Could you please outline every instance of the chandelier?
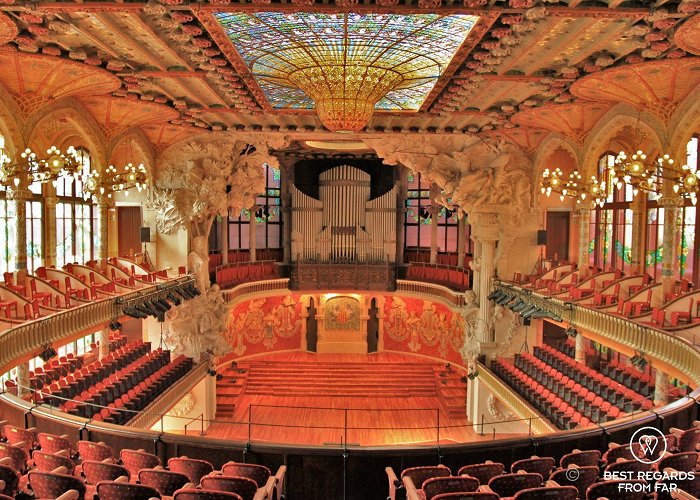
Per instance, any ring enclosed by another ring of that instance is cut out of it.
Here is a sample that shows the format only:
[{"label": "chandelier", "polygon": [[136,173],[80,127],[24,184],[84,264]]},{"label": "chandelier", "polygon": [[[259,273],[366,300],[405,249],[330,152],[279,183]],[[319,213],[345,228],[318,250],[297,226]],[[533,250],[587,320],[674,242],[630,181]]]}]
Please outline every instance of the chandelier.
[{"label": "chandelier", "polygon": [[83,178],[83,195],[85,199],[91,198],[95,202],[106,195],[107,198],[112,198],[113,193],[123,191],[125,196],[128,196],[129,190],[135,188],[140,192],[147,187],[148,181],[147,171],[143,163],[136,166],[129,162],[121,171],[112,165],[106,168],[103,173],[93,170]]},{"label": "chandelier", "polygon": [[11,187],[17,188],[23,180],[30,184],[35,182],[46,183],[50,181],[55,187],[59,179],[65,179],[71,181],[80,177],[83,169],[83,161],[80,152],[72,146],[68,147],[65,153],[52,145],[46,152],[46,157],[42,158],[28,148],[21,153],[19,160],[12,162],[4,153],[0,159],[0,185],[6,188]]},{"label": "chandelier", "polygon": [[591,176],[590,180],[584,181],[582,176],[576,169],[565,179],[562,171],[558,168],[551,170],[546,168],[542,174],[541,185],[541,193],[549,197],[552,192],[559,194],[561,202],[568,197],[576,200],[579,204],[587,199],[593,204],[603,204],[606,196],[605,189],[605,182],[599,182],[595,176]]},{"label": "chandelier", "polygon": [[[636,152],[628,156],[626,152],[622,151],[616,156],[613,167],[609,167],[610,182],[619,190],[622,189],[625,184],[631,186],[633,191],[633,196],[636,197],[640,190],[653,193],[660,194],[660,187],[657,173],[658,163],[649,162],[646,154],[641,150],[637,150]],[[670,160],[672,164],[674,160]]]}]

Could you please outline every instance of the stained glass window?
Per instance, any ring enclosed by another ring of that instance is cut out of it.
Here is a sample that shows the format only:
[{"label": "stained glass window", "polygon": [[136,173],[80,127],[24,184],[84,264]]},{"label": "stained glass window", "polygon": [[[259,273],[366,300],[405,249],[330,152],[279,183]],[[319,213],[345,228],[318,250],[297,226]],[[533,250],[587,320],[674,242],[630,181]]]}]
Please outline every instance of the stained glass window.
[{"label": "stained glass window", "polygon": [[369,66],[400,75],[400,82],[377,103],[375,109],[396,110],[418,110],[478,20],[477,16],[461,15],[416,14],[412,15],[361,13],[258,12],[254,13],[215,13],[216,18],[250,69],[272,106],[278,108],[314,108],[313,102],[298,84],[300,68],[321,67],[325,75],[340,71],[346,76],[353,67]]},{"label": "stained glass window", "polygon": [[431,248],[431,232],[430,228],[431,220],[430,212],[431,208],[430,189],[430,183],[422,179],[421,174],[409,174],[406,203],[405,220],[404,228],[405,232],[405,245],[406,249],[415,248]]},{"label": "stained glass window", "polygon": [[647,210],[647,225],[645,261],[646,272],[653,277],[655,281],[661,278],[663,255],[664,216],[664,208],[658,207],[652,207]]},{"label": "stained glass window", "polygon": [[[59,201],[56,206],[56,245],[57,263],[60,268],[67,263],[75,262],[84,263],[94,258],[97,239],[99,238],[99,228],[97,222],[97,215],[95,207],[83,198],[82,185],[81,181],[71,181],[63,179],[56,184],[56,190]],[[91,166],[90,152],[80,147],[78,151],[83,163],[83,169],[85,173],[90,172]]]}]

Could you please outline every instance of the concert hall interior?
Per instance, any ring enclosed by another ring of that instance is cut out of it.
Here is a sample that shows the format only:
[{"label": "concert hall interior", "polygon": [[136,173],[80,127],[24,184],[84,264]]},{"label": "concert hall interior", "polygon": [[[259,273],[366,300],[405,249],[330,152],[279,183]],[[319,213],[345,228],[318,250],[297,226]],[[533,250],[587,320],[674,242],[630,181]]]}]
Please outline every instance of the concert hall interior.
[{"label": "concert hall interior", "polygon": [[644,499],[700,498],[700,322],[700,230],[698,164],[700,144],[700,0],[0,0],[0,498],[121,499],[357,500]]}]

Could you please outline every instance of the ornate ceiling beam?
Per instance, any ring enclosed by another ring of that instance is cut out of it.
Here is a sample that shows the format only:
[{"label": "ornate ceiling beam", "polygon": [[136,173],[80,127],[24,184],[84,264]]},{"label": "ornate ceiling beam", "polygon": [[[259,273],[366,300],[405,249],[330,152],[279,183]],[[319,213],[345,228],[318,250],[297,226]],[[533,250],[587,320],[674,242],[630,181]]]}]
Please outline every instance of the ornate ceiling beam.
[{"label": "ornate ceiling beam", "polygon": [[[0,10],[11,11],[19,11],[34,10],[48,12],[124,12],[128,11],[142,12],[148,1],[123,3],[116,1],[67,3],[68,2],[49,2],[43,3],[21,1],[11,5],[3,6]],[[641,18],[649,14],[649,8],[620,8],[547,6],[548,14],[559,17],[572,17]],[[484,16],[491,13],[500,14],[524,14],[528,9],[522,9],[488,6],[480,8],[466,8],[460,5],[444,5],[429,11],[444,15],[457,14]],[[171,10],[193,10],[201,13],[210,12],[259,12],[262,5],[255,3],[232,3],[228,5],[209,4],[177,5],[167,6]],[[419,14],[429,12],[416,6],[400,5],[388,7],[381,7],[371,4],[359,4],[352,7],[353,12],[379,12],[386,13]],[[319,12],[337,12],[341,7],[331,2],[331,4],[315,4],[308,7],[308,11]],[[266,10],[298,12],[300,7],[292,3],[286,4],[270,4],[265,6]],[[684,14],[671,14],[670,17],[684,17]]]}]

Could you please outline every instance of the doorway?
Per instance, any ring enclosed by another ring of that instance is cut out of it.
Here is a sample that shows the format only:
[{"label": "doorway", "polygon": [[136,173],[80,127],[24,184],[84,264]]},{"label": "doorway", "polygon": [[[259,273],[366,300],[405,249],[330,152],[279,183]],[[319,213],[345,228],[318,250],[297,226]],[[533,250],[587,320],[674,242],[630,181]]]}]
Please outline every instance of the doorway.
[{"label": "doorway", "polygon": [[310,352],[316,352],[317,348],[317,320],[316,318],[317,310],[315,306],[314,299],[312,296],[309,301],[309,306],[307,309],[308,313],[308,317],[306,319],[306,336],[307,344],[306,349]]},{"label": "doorway", "polygon": [[119,206],[117,209],[118,235],[118,256],[128,256],[133,257],[133,255],[142,251],[140,239],[140,229],[142,221],[141,216],[141,208],[136,206]]},{"label": "doorway", "polygon": [[569,260],[569,236],[570,212],[548,211],[546,221],[547,234],[546,257],[549,260]]},{"label": "doorway", "polygon": [[379,324],[377,302],[375,297],[371,301],[371,306],[369,310],[369,318],[367,322],[367,341],[368,353],[376,352],[378,344]]}]

